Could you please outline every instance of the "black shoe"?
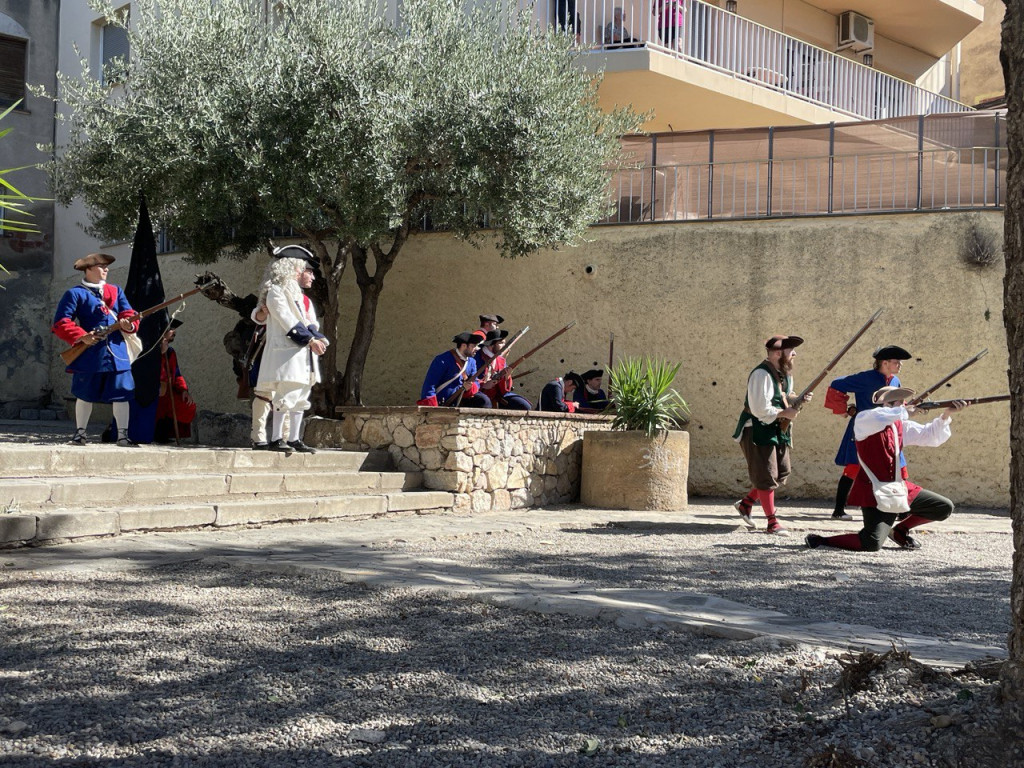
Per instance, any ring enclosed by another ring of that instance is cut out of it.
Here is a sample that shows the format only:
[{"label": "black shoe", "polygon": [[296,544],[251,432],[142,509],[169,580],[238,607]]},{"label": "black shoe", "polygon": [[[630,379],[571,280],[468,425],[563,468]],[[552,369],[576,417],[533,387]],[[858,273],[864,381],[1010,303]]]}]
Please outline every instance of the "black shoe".
[{"label": "black shoe", "polygon": [[296,440],[294,441],[289,441],[287,444],[297,452],[315,454],[318,450],[305,444],[300,440]]},{"label": "black shoe", "polygon": [[895,527],[890,530],[888,538],[895,542],[901,549],[921,549],[921,544],[915,538],[905,531],[897,527]]},{"label": "black shoe", "polygon": [[850,515],[844,511],[834,511],[832,514],[831,519],[835,520],[852,521],[854,518]]},{"label": "black shoe", "polygon": [[266,450],[277,452],[281,452],[289,455],[295,451],[292,447],[282,439],[277,439],[269,443]]},{"label": "black shoe", "polygon": [[269,444],[264,442],[260,443],[253,442],[251,445],[251,449],[255,451],[265,451],[269,450]]},{"label": "black shoe", "polygon": [[805,538],[805,545],[809,548],[814,549],[824,544],[825,542],[825,537],[814,534],[808,534]]},{"label": "black shoe", "polygon": [[86,430],[78,428],[69,442],[69,444],[79,446],[84,446],[88,444],[88,441],[86,437]]},{"label": "black shoe", "polygon": [[138,443],[126,437],[118,438],[117,443],[116,443],[118,447],[123,447],[136,448],[140,447]]}]

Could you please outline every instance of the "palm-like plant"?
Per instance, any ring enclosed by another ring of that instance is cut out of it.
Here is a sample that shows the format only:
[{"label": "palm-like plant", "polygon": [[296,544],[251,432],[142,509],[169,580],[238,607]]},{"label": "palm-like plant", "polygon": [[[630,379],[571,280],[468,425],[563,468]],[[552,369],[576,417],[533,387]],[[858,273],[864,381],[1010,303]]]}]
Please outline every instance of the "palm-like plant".
[{"label": "palm-like plant", "polygon": [[[0,222],[0,231],[33,233],[38,231],[22,218],[33,215],[24,210],[25,205],[38,199],[24,194],[10,183],[6,177],[11,173],[36,166],[24,166],[17,168],[0,170],[0,211],[2,215]],[[19,101],[7,108],[0,116],[0,121],[4,118],[21,103]],[[10,127],[0,130],[0,140],[13,130]],[[1,263],[0,268],[4,273],[9,272]],[[13,213],[16,218],[10,218]]]},{"label": "palm-like plant", "polygon": [[609,381],[616,407],[613,429],[645,431],[649,437],[661,430],[668,430],[687,423],[690,413],[688,405],[676,390],[671,387],[681,364],[670,365],[666,360],[643,358],[622,358],[609,373]]}]

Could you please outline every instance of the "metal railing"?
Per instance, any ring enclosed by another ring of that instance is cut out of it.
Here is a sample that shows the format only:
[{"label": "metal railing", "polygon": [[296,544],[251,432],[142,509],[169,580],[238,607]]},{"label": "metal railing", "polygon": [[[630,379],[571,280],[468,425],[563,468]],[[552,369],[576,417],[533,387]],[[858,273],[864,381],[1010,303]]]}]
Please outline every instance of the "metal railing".
[{"label": "metal railing", "polygon": [[605,52],[646,47],[818,105],[852,117],[873,120],[910,115],[972,111],[970,107],[863,64],[759,24],[699,0],[540,0],[536,7],[537,22],[574,34],[582,49]]},{"label": "metal railing", "polygon": [[1006,148],[983,147],[839,156],[834,155],[780,160],[755,160],[654,166],[619,170],[610,185],[614,212],[600,224],[617,224],[668,221],[778,217],[1000,207],[1005,199]]}]

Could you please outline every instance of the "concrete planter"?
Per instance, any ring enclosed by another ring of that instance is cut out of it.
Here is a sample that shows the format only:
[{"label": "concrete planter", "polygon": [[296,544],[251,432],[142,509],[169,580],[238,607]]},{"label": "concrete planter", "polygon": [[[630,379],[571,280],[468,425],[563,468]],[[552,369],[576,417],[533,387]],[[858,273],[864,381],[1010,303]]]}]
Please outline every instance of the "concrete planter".
[{"label": "concrete planter", "polygon": [[650,438],[643,431],[621,431],[593,432],[584,433],[581,487],[581,504],[590,507],[615,509],[671,511],[685,509],[688,503],[687,488],[689,457],[689,434],[685,431],[662,432]]}]

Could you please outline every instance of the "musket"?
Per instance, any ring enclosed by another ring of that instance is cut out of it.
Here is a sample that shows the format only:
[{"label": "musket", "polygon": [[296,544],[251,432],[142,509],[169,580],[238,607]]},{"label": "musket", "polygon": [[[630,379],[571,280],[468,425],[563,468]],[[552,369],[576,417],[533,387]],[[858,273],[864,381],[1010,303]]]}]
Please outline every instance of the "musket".
[{"label": "musket", "polygon": [[[788,405],[798,412],[805,403],[804,398],[818,386],[841,359],[864,334],[884,311],[880,307],[854,335],[839,352],[799,395],[796,402]],[[783,432],[787,432],[792,424],[790,419],[779,418],[778,423]]]},{"label": "musket", "polygon": [[516,376],[517,381],[522,379],[536,372],[539,368],[534,368],[518,374]]},{"label": "musket", "polygon": [[506,368],[510,373],[519,365],[531,356],[571,328],[576,324],[575,319],[561,329],[546,339],[523,355],[514,362],[507,365]]},{"label": "musket", "polygon": [[1010,394],[999,395],[971,398],[963,398],[951,400],[935,401],[926,401],[915,404],[914,406],[916,410],[927,410],[952,407],[956,402],[963,402],[968,405],[972,405],[1008,401],[1012,398]]},{"label": "musket", "polygon": [[[129,319],[141,319],[165,308],[207,288],[213,283],[212,282],[180,294],[169,300],[140,312],[133,314]],[[90,347],[84,341],[78,341],[59,355],[66,365],[70,365]],[[116,322],[110,325],[91,331],[92,335],[101,341],[115,331],[119,330],[119,324]]]},{"label": "musket", "polygon": [[[465,392],[463,387],[444,401],[443,406],[448,407],[458,407]],[[497,356],[485,365],[480,367],[475,374],[467,379],[462,385],[470,384],[475,382],[484,375],[493,363]],[[525,333],[530,330],[530,326],[526,326],[510,338],[502,352],[503,354],[522,338]],[[453,379],[441,386],[440,389],[443,389],[455,379]]]},{"label": "musket", "polygon": [[609,355],[608,364],[609,370],[614,367],[614,334],[612,331],[610,334],[609,349]]},{"label": "musket", "polygon": [[915,396],[908,404],[916,406],[925,400],[928,395],[941,387],[963,371],[975,363],[989,351],[986,347],[976,355],[964,363],[934,385]]}]

